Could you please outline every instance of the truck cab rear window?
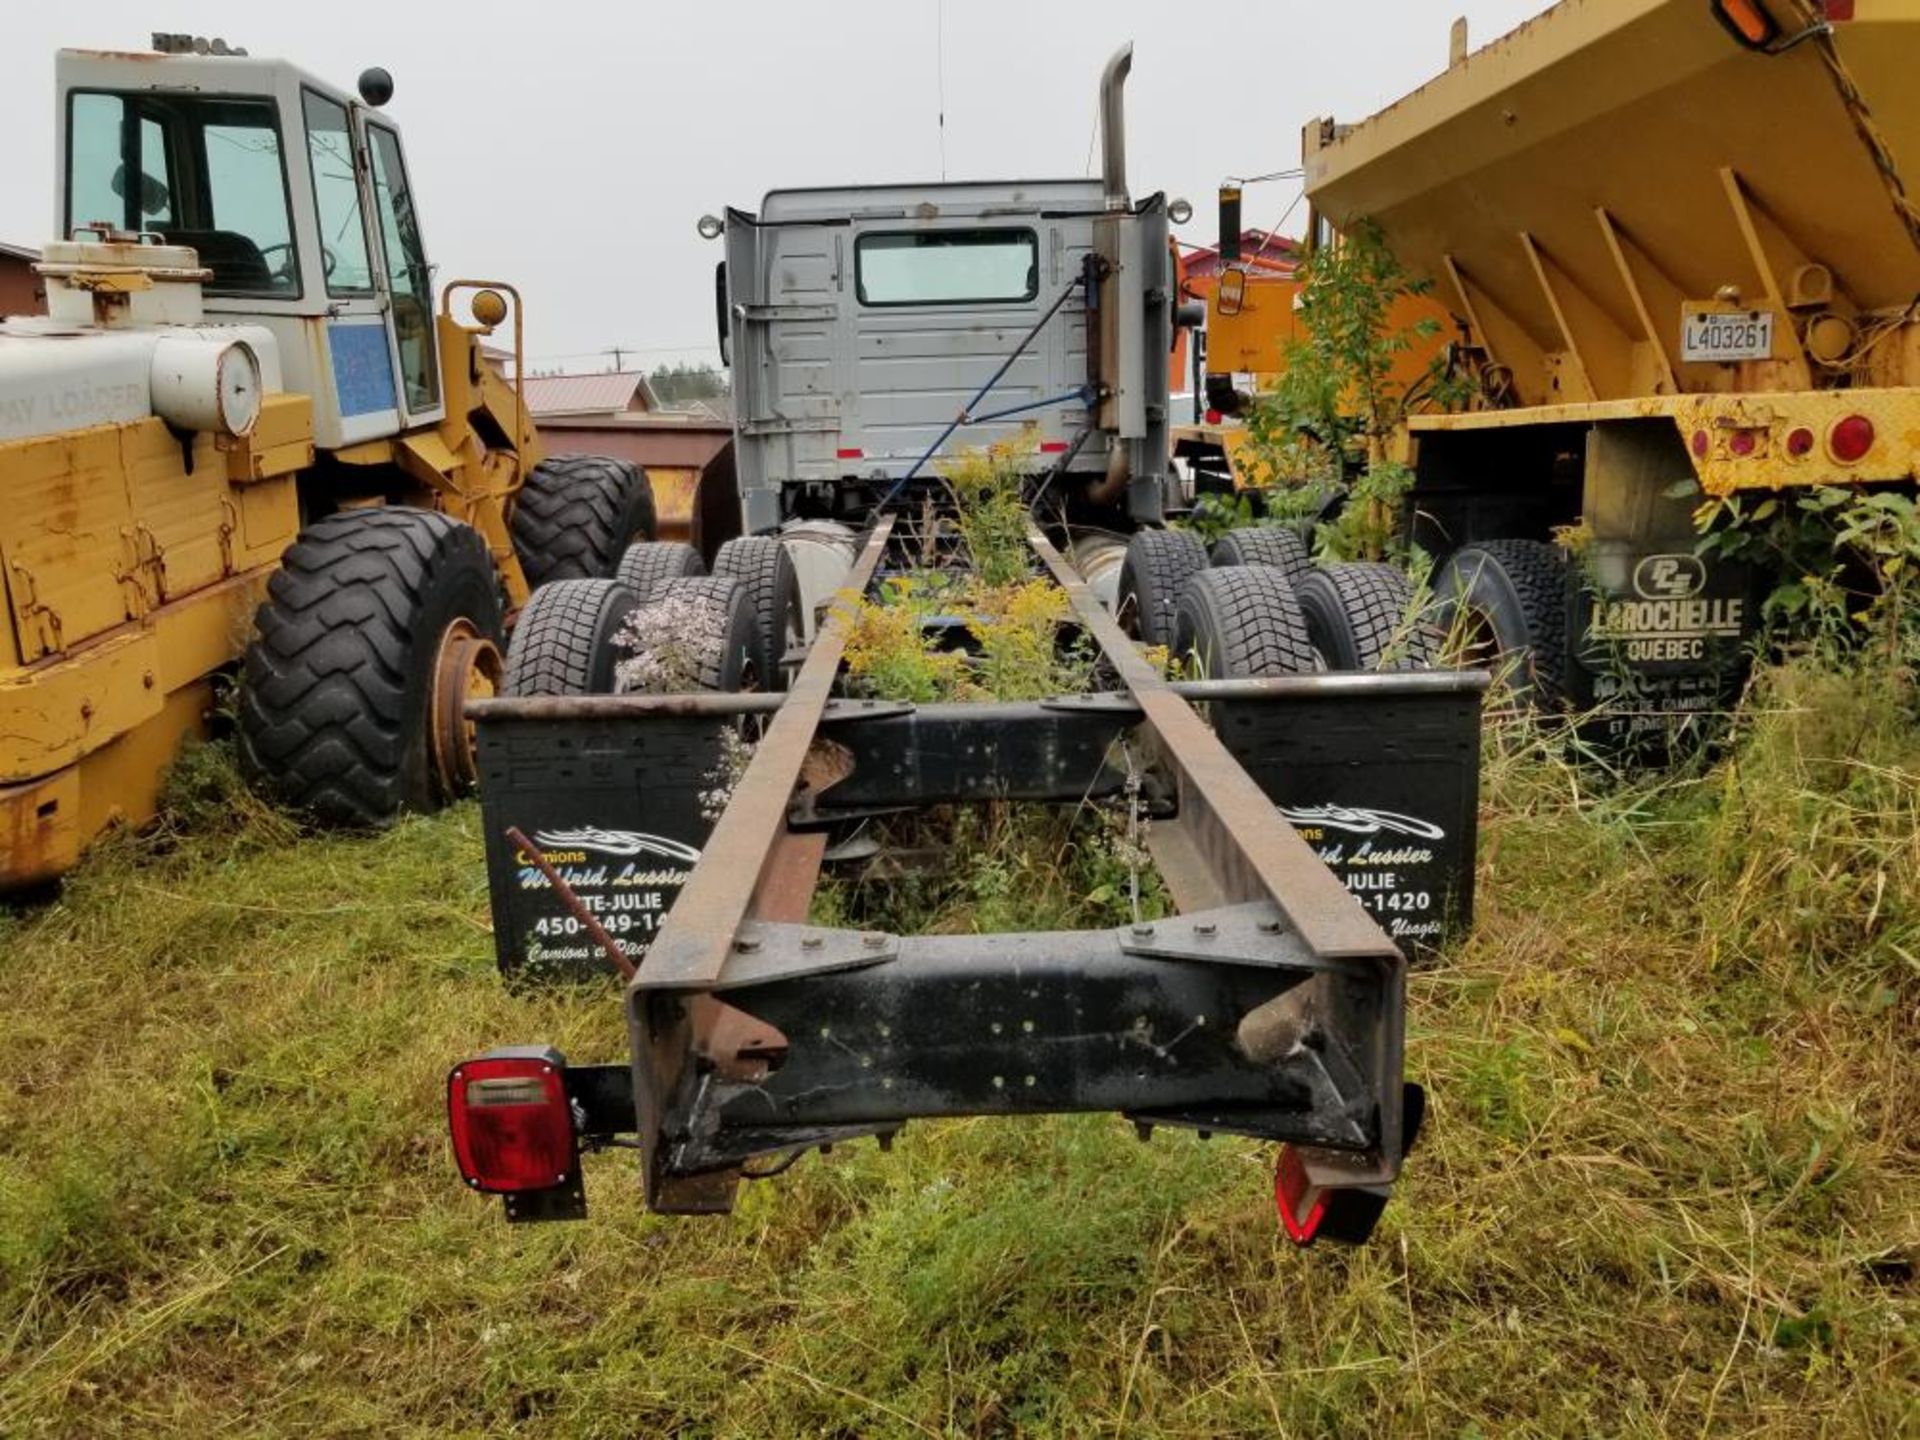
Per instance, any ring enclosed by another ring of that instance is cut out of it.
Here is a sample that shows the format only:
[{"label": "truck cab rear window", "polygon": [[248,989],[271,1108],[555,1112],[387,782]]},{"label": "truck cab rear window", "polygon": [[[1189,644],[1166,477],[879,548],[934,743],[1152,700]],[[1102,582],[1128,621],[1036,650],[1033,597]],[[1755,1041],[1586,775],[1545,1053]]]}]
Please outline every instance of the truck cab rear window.
[{"label": "truck cab rear window", "polygon": [[860,302],[868,306],[1031,301],[1038,294],[1037,237],[1031,229],[977,229],[927,232],[880,232],[861,235],[856,244],[857,285]]}]

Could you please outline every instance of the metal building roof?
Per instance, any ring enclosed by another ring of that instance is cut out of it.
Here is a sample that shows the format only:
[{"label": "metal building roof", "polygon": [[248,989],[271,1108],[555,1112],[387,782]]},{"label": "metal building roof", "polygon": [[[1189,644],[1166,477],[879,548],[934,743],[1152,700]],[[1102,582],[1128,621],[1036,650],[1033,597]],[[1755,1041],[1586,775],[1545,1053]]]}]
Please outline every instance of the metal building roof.
[{"label": "metal building roof", "polygon": [[534,415],[616,413],[637,410],[651,411],[659,409],[659,402],[642,372],[608,372],[581,375],[528,376],[525,381],[526,404]]}]

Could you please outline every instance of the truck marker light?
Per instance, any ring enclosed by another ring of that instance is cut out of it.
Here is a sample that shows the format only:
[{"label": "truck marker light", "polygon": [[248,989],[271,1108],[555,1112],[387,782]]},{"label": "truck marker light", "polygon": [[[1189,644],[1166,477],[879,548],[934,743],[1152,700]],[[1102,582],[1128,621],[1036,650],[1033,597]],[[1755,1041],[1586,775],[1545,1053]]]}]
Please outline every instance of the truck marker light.
[{"label": "truck marker light", "polygon": [[1311,1184],[1297,1149],[1291,1145],[1282,1145],[1275,1180],[1275,1201],[1280,1217],[1290,1239],[1299,1247],[1311,1243],[1325,1215],[1326,1193]]},{"label": "truck marker light", "polygon": [[1757,446],[1757,437],[1754,431],[1746,429],[1732,431],[1729,437],[1728,446],[1731,454],[1738,458],[1750,457],[1755,451]]},{"label": "truck marker light", "polygon": [[1710,438],[1708,432],[1704,429],[1696,429],[1691,439],[1691,449],[1694,456],[1698,459],[1704,460],[1708,456],[1710,447]]},{"label": "truck marker light", "polygon": [[836,458],[840,460],[856,460],[864,458],[864,449],[856,447],[844,447],[836,449]]},{"label": "truck marker light", "polygon": [[1054,454],[1065,453],[1069,447],[1066,441],[1042,441],[1038,447],[1039,453],[1048,454]]},{"label": "truck marker light", "polygon": [[1811,429],[1804,427],[1797,427],[1789,433],[1786,442],[1786,448],[1789,455],[1794,458],[1803,458],[1812,452],[1815,441],[1815,435]]},{"label": "truck marker light", "polygon": [[1828,436],[1828,447],[1834,459],[1844,464],[1853,464],[1864,458],[1875,442],[1875,427],[1866,416],[1855,414],[1847,416],[1836,422]]},{"label": "truck marker light", "polygon": [[571,1106],[559,1069],[546,1059],[524,1056],[502,1056],[469,1060],[452,1069],[448,1082],[449,1123],[458,1167],[470,1188],[491,1193],[510,1193],[550,1189],[569,1180],[576,1165],[577,1154]]}]

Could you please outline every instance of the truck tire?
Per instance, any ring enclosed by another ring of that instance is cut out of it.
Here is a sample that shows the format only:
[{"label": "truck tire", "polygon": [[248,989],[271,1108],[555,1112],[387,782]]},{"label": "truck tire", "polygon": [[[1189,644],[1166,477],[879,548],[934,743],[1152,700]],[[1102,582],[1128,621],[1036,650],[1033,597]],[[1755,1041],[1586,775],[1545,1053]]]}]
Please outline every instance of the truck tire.
[{"label": "truck tire", "polygon": [[1116,595],[1116,616],[1127,630],[1148,645],[1166,645],[1174,643],[1177,611],[1183,588],[1190,578],[1207,569],[1207,553],[1201,540],[1191,532],[1161,529],[1140,529],[1130,540],[1120,573]]},{"label": "truck tire", "polygon": [[1330,671],[1407,671],[1432,667],[1432,636],[1424,625],[1409,619],[1415,592],[1405,573],[1391,565],[1372,562],[1339,562],[1313,568],[1294,585],[1312,643]]},{"label": "truck tire", "polygon": [[618,562],[614,577],[645,601],[667,580],[680,577],[705,575],[706,567],[698,552],[691,545],[676,541],[642,541],[629,546]]},{"label": "truck tire", "polygon": [[1298,600],[1284,574],[1272,566],[1254,565],[1207,570],[1193,576],[1182,591],[1177,608],[1174,645],[1175,657],[1184,662],[1191,657],[1206,678],[1256,678],[1313,673],[1317,667],[1317,659]]},{"label": "truck tire", "polygon": [[470,788],[476,777],[468,731],[461,713],[465,696],[498,688],[503,609],[499,581],[485,541],[476,530],[443,514],[400,506],[341,511],[310,524],[287,551],[255,616],[255,636],[245,654],[236,725],[242,771],[275,799],[326,823],[356,826],[384,825],[404,810],[429,810]]},{"label": "truck tire", "polygon": [[556,580],[610,577],[631,541],[651,539],[655,532],[655,503],[650,481],[644,471],[626,461],[600,456],[559,456],[542,461],[528,474],[515,502],[509,524],[515,548],[531,589]]},{"label": "truck tire", "polygon": [[713,575],[735,578],[745,592],[756,623],[755,663],[760,687],[767,690],[785,690],[787,674],[781,662],[790,649],[803,643],[805,631],[797,572],[783,542],[772,536],[743,536],[724,543],[715,556]]},{"label": "truck tire", "polygon": [[1215,543],[1210,556],[1213,567],[1265,564],[1280,568],[1291,583],[1296,585],[1313,568],[1306,541],[1293,531],[1279,526],[1251,526],[1230,531]]},{"label": "truck tire", "polygon": [[1443,564],[1435,584],[1435,612],[1442,634],[1450,631],[1465,618],[1470,643],[1484,651],[1486,661],[1510,667],[1509,683],[1516,696],[1544,709],[1558,706],[1565,699],[1567,683],[1567,555],[1556,546],[1533,540],[1501,539],[1478,542],[1461,548]]},{"label": "truck tire", "polygon": [[733,692],[763,688],[758,665],[760,634],[756,614],[747,589],[733,576],[684,577],[667,582],[655,596],[658,601],[690,600],[700,602],[702,617],[697,651],[698,670],[696,685],[707,691]]},{"label": "truck tire", "polygon": [[613,639],[641,602],[636,593],[618,581],[609,579],[575,579],[552,582],[535,591],[518,618],[506,658],[504,693],[511,696],[559,696],[613,693],[619,653]]}]

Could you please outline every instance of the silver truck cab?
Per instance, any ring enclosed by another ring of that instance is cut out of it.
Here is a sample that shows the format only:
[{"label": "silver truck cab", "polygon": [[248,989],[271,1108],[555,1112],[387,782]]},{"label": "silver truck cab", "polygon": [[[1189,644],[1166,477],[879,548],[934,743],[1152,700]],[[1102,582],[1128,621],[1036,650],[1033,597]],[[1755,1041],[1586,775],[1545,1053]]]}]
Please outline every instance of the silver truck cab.
[{"label": "silver truck cab", "polygon": [[937,473],[939,462],[961,448],[1001,443],[1030,458],[1034,476],[1050,475],[1061,499],[1132,525],[1161,519],[1167,472],[1167,413],[1175,286],[1164,196],[1133,202],[1126,191],[1119,93],[1132,58],[1129,46],[1111,60],[1102,84],[1105,169],[1098,178],[779,190],[767,194],[757,213],[734,209],[701,227],[727,241],[716,287],[723,352],[733,371],[737,475],[747,532],[766,532],[798,517],[859,521]]}]

